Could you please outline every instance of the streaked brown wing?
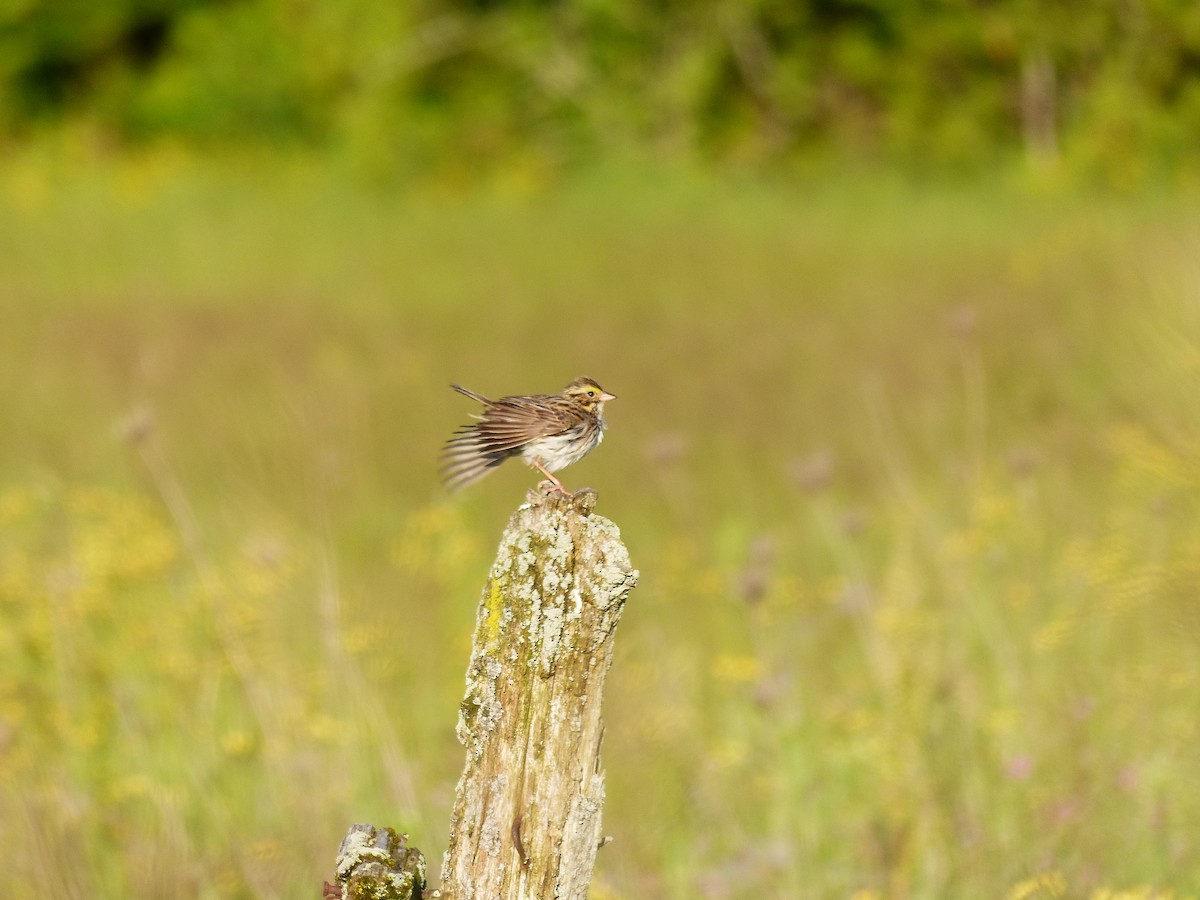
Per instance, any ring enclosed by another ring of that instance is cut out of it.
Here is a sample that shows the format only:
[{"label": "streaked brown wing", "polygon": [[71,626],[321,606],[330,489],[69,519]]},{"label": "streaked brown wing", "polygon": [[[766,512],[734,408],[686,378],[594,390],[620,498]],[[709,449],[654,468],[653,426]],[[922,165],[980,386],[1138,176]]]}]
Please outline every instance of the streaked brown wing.
[{"label": "streaked brown wing", "polygon": [[444,484],[452,491],[458,490],[476,481],[512,456],[514,452],[488,452],[481,444],[474,424],[462,427],[446,444],[441,455],[441,476]]},{"label": "streaked brown wing", "polygon": [[[579,424],[584,415],[573,403],[553,394],[524,397],[508,397],[487,403],[479,422],[460,428],[444,447],[441,458],[441,472],[443,481],[450,490],[458,490],[476,481],[509,458],[518,454],[525,445],[532,441],[564,432]],[[475,395],[455,386],[470,397]]]},{"label": "streaked brown wing", "polygon": [[526,444],[534,440],[562,433],[579,424],[586,415],[576,405],[556,395],[538,395],[526,397],[505,397],[487,406],[481,420],[473,426],[480,448],[487,453],[517,453]]}]

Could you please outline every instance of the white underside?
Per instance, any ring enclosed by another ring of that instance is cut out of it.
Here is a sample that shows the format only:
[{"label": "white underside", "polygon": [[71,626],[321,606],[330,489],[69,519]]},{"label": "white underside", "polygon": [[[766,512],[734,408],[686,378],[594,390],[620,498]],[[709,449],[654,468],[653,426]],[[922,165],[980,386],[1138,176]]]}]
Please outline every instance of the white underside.
[{"label": "white underside", "polygon": [[594,439],[581,445],[578,441],[579,430],[573,430],[561,434],[538,439],[526,445],[519,454],[527,463],[538,459],[548,471],[555,472],[577,462],[602,441],[605,424],[601,419],[601,427],[595,431]]}]

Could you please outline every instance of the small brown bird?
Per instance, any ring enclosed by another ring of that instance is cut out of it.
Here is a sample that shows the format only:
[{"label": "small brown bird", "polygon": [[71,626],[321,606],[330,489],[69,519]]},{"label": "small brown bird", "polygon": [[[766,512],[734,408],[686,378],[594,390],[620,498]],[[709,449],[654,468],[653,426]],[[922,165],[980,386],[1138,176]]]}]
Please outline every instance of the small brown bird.
[{"label": "small brown bird", "polygon": [[546,476],[557,492],[569,493],[552,473],[578,461],[600,443],[607,426],[603,414],[604,403],[617,397],[606,392],[591,378],[580,376],[558,394],[504,397],[493,401],[458,385],[450,385],[453,389],[483,404],[484,409],[477,422],[458,429],[443,449],[441,468],[443,481],[450,490],[458,490],[474,482],[511,457],[519,457]]}]

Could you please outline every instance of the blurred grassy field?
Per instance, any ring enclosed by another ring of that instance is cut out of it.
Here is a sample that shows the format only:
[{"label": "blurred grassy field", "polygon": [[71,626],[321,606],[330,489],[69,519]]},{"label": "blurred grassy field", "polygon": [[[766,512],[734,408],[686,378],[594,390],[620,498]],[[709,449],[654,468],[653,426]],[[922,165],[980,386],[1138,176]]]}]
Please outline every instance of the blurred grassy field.
[{"label": "blurred grassy field", "polygon": [[1100,199],[852,178],[809,187],[611,174],[544,194],[515,183],[475,194],[373,192],[300,168],[213,171],[164,156],[79,175],[20,159],[0,175],[0,797],[1,893],[10,898],[315,897],[346,826],[360,820],[406,828],[437,869],[462,756],[453,734],[475,605],[504,520],[536,479],[514,464],[458,499],[436,486],[436,449],[472,409],[447,382],[494,394],[555,389],[584,373],[616,393],[607,442],[563,479],[600,490],[600,512],[618,522],[642,577],[622,624],[607,697],[608,806],[595,898],[1185,897],[1200,894],[1200,399],[1200,221],[1193,198]]}]

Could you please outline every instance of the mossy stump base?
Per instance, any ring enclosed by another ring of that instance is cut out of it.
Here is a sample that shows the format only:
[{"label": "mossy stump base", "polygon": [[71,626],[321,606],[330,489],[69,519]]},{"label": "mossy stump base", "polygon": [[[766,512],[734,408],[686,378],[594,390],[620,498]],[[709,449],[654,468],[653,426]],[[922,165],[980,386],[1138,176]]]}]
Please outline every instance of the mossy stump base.
[{"label": "mossy stump base", "polygon": [[392,828],[377,828],[368,824],[356,824],[349,829],[340,847],[336,863],[336,883],[325,883],[323,894],[325,900],[421,900],[426,882],[426,866],[424,856],[415,848],[407,846],[407,835],[397,834]]},{"label": "mossy stump base", "polygon": [[457,734],[467,750],[466,764],[457,788],[449,847],[443,860],[441,896],[453,900],[584,900],[601,840],[604,775],[599,758],[603,733],[601,706],[604,681],[612,658],[614,631],[637,577],[615,524],[592,513],[597,495],[586,489],[570,496],[532,492],[507,524],[478,609],[465,698],[461,704]]}]

